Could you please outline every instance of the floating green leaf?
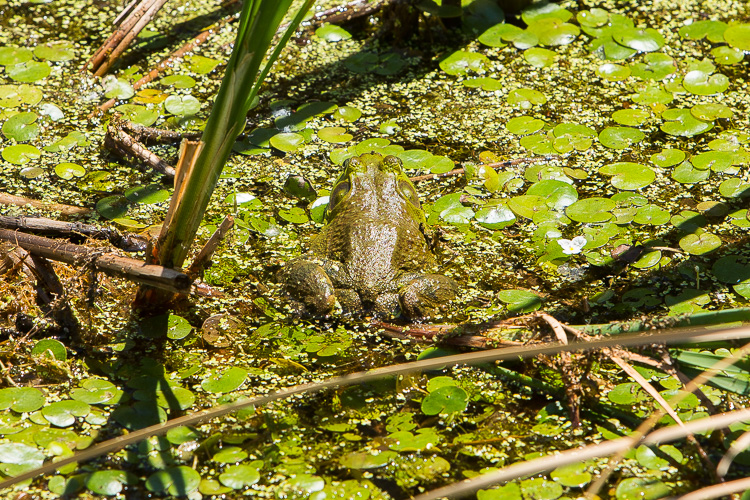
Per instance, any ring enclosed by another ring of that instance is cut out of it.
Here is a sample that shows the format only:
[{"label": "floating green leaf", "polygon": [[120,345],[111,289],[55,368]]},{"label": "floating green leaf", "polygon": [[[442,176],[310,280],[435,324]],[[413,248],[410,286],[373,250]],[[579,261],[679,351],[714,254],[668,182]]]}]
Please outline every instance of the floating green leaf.
[{"label": "floating green leaf", "polygon": [[599,170],[600,173],[613,176],[611,182],[615,188],[625,190],[634,190],[641,189],[651,184],[655,179],[655,172],[647,166],[631,162],[619,162],[603,166]]},{"label": "floating green leaf", "polygon": [[305,142],[304,136],[300,134],[292,132],[285,133],[280,133],[273,136],[268,140],[271,146],[286,153],[290,153],[299,149]]},{"label": "floating green leaf", "polygon": [[165,86],[172,86],[179,89],[185,89],[194,87],[197,84],[196,80],[188,75],[176,74],[177,75],[172,75],[162,78],[158,83]]},{"label": "floating green leaf", "polygon": [[541,298],[535,293],[525,290],[504,290],[497,292],[497,299],[501,302],[507,305],[509,311],[515,313],[528,313],[539,309],[542,304]]},{"label": "floating green leaf", "polygon": [[640,142],[646,136],[643,132],[637,129],[628,127],[607,127],[599,133],[599,141],[606,147],[613,149],[624,149],[629,147],[636,143]]},{"label": "floating green leaf", "polygon": [[637,28],[631,28],[627,29],[622,29],[615,32],[613,37],[616,42],[639,52],[653,52],[659,50],[665,43],[664,37],[656,30],[652,28],[641,29]]},{"label": "floating green leaf", "polygon": [[631,73],[634,77],[659,81],[663,80],[676,72],[676,65],[674,59],[666,54],[658,53],[649,53],[644,56],[644,62],[639,62],[631,64]]},{"label": "floating green leaf", "polygon": [[26,83],[38,81],[48,76],[51,72],[51,68],[47,62],[28,61],[10,66],[6,66],[6,71],[10,77],[12,79],[19,82],[26,82]]},{"label": "floating green leaf", "polygon": [[692,137],[712,129],[713,123],[697,119],[691,114],[690,110],[681,108],[666,109],[662,114],[662,118],[667,121],[660,126],[661,130],[667,134],[686,137]]},{"label": "floating green leaf", "polygon": [[33,60],[33,53],[30,49],[23,47],[18,47],[6,46],[4,47],[0,47],[0,65],[5,66],[11,66]]},{"label": "floating green leaf", "polygon": [[610,199],[601,197],[592,197],[590,198],[580,199],[566,208],[565,214],[571,219],[578,222],[587,223],[605,222],[611,219],[614,215],[610,212],[616,207],[616,203]]},{"label": "floating green leaf", "polygon": [[618,485],[615,492],[615,496],[617,500],[655,500],[667,496],[672,492],[671,488],[659,480],[651,478],[628,478],[622,480]]},{"label": "floating green leaf", "polygon": [[112,496],[119,494],[122,490],[124,485],[132,485],[137,484],[138,480],[137,476],[125,471],[117,470],[97,470],[89,475],[86,479],[85,483],[87,488],[94,493],[101,495]]},{"label": "floating green leaf", "polygon": [[750,51],[750,24],[738,23],[729,26],[723,33],[724,40],[732,47],[744,51]]},{"label": "floating green leaf", "polygon": [[679,183],[688,184],[704,181],[710,177],[710,170],[707,169],[703,170],[695,168],[689,160],[685,160],[673,170],[671,177]]},{"label": "floating green leaf", "polygon": [[258,482],[260,478],[260,474],[256,468],[246,464],[241,464],[228,467],[219,477],[219,481],[224,485],[234,489],[241,489],[254,484]]},{"label": "floating green leaf", "polygon": [[167,112],[180,116],[186,116],[195,115],[199,111],[201,106],[199,101],[191,95],[170,95],[164,102],[164,106]]},{"label": "floating green leaf", "polygon": [[2,157],[8,162],[19,165],[23,165],[41,156],[41,151],[34,146],[22,144],[5,147],[2,151]]},{"label": "floating green leaf", "polygon": [[730,119],[733,115],[733,111],[726,105],[719,103],[701,103],[703,104],[698,104],[692,107],[690,111],[693,116],[698,119],[704,121],[713,121],[719,118]]},{"label": "floating green leaf", "polygon": [[45,356],[60,361],[65,361],[67,358],[67,352],[65,346],[59,341],[55,339],[43,339],[36,342],[31,352],[32,356]]},{"label": "floating green leaf", "polygon": [[479,77],[465,80],[462,82],[464,86],[471,88],[480,88],[486,91],[498,91],[504,89],[504,84],[496,79],[489,77]]},{"label": "floating green leaf", "polygon": [[722,93],[729,87],[729,78],[722,74],[713,74],[700,70],[694,70],[688,72],[683,79],[682,83],[685,89],[694,94],[699,95],[712,95]]},{"label": "floating green leaf", "polygon": [[694,40],[699,40],[705,38],[714,43],[719,43],[724,41],[724,33],[728,26],[725,22],[712,20],[699,20],[680,28],[679,33],[682,37]]},{"label": "floating green leaf", "polygon": [[632,126],[637,126],[641,125],[650,117],[650,113],[648,111],[640,109],[631,108],[629,109],[624,109],[616,111],[612,114],[612,119],[617,123],[621,125]]},{"label": "floating green leaf", "polygon": [[421,406],[422,411],[427,415],[447,414],[464,412],[468,404],[468,394],[460,387],[453,385],[447,385],[439,388],[433,391],[423,399]]},{"label": "floating green leaf", "polygon": [[465,75],[470,71],[477,72],[481,72],[485,70],[489,67],[490,63],[489,59],[484,55],[479,53],[460,50],[451,54],[447,57],[440,61],[439,65],[442,70],[451,75]]},{"label": "floating green leaf", "polygon": [[540,105],[547,102],[546,96],[542,93],[536,90],[528,88],[513,89],[508,93],[507,102],[512,105],[517,105],[523,109],[528,109],[535,105]]},{"label": "floating green leaf", "polygon": [[326,23],[316,29],[315,34],[322,39],[329,42],[336,42],[349,39],[353,36],[349,32],[339,26],[334,25]]},{"label": "floating green leaf", "polygon": [[714,251],[720,247],[722,243],[721,239],[716,235],[706,232],[699,234],[689,234],[683,237],[679,242],[680,247],[687,252],[693,255],[703,255]]},{"label": "floating green leaf", "polygon": [[207,392],[212,393],[225,393],[233,391],[241,386],[249,373],[245,369],[238,367],[232,367],[222,372],[213,372],[201,383],[201,387]]},{"label": "floating green leaf", "polygon": [[113,404],[119,401],[123,394],[123,391],[119,389],[112,383],[104,379],[90,378],[81,382],[81,387],[72,390],[70,394],[72,399],[91,405],[98,404]]},{"label": "floating green leaf", "polygon": [[83,402],[74,400],[64,400],[62,401],[54,402],[42,408],[42,415],[53,425],[60,427],[67,427],[74,424],[77,417],[84,417],[89,414],[91,409],[89,405]]},{"label": "floating green leaf", "polygon": [[629,77],[631,73],[630,67],[613,63],[606,63],[599,66],[596,71],[597,76],[606,80],[613,81],[620,81]]},{"label": "floating green leaf", "polygon": [[340,119],[349,122],[353,122],[358,120],[362,116],[362,111],[357,108],[350,106],[341,106],[336,109],[333,114],[333,119]]},{"label": "floating green leaf", "polygon": [[573,42],[580,33],[579,28],[573,24],[567,23],[560,19],[555,17],[543,17],[535,20],[528,25],[526,31],[532,34],[538,39],[540,44],[547,46],[556,46],[565,45]]},{"label": "floating green leaf", "polygon": [[39,133],[40,128],[36,121],[38,117],[36,113],[30,112],[22,112],[13,115],[5,121],[2,126],[2,132],[7,138],[12,139],[18,142],[25,142],[36,138]]},{"label": "floating green leaf", "polygon": [[124,196],[118,195],[106,197],[96,202],[96,209],[99,214],[108,219],[114,219],[123,217],[127,213],[128,207],[128,201]]},{"label": "floating green leaf", "polygon": [[185,58],[185,62],[188,70],[198,74],[208,74],[220,64],[220,61],[213,59],[197,55],[192,55]]},{"label": "floating green leaf", "polygon": [[155,472],[145,482],[146,488],[150,491],[161,494],[168,494],[174,496],[186,496],[197,489],[201,479],[200,474],[192,468],[185,466],[178,466]]},{"label": "floating green leaf", "polygon": [[55,168],[55,173],[61,178],[65,180],[69,180],[77,177],[81,177],[85,175],[86,171],[82,166],[74,163],[65,162],[58,164]]},{"label": "floating green leaf", "polygon": [[28,413],[33,412],[43,407],[45,403],[45,398],[43,394],[39,389],[31,387],[11,387],[0,389],[0,409],[5,410],[10,409],[19,413]]},{"label": "floating green leaf", "polygon": [[317,131],[318,137],[323,140],[327,142],[334,143],[341,143],[350,141],[353,137],[351,134],[347,133],[346,129],[342,127],[325,127]]}]

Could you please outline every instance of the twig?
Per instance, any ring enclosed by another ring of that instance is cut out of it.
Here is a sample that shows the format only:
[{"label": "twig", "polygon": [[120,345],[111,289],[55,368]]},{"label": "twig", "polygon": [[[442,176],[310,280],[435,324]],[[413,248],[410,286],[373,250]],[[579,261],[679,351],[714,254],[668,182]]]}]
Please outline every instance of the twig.
[{"label": "twig", "polygon": [[123,235],[115,230],[77,222],[64,222],[46,218],[21,216],[14,217],[8,216],[0,216],[0,228],[27,231],[69,238],[75,235],[81,235],[92,238],[105,239],[115,246],[123,250],[132,252],[145,250],[146,244],[143,238],[133,235]]},{"label": "twig", "polygon": [[[135,82],[133,85],[134,90],[137,90],[144,85],[154,80],[162,71],[173,66],[175,61],[193,50],[199,45],[207,40],[213,34],[217,32],[226,24],[238,19],[238,14],[234,14],[225,18],[218,22],[209,29],[200,33],[194,38],[174,52],[145,75]],[[98,106],[98,110],[104,112],[113,107],[117,101],[113,98]]]},{"label": "twig", "polygon": [[[98,50],[86,65],[96,76],[103,76],[122,54],[145,26],[151,21],[167,0],[142,0],[138,5],[134,6],[129,14],[118,28]],[[130,10],[130,4],[124,10]],[[118,21],[123,16],[118,16]]]},{"label": "twig", "polygon": [[194,277],[200,276],[208,265],[212,256],[218,247],[234,224],[234,217],[228,214],[219,226],[202,248],[189,267],[186,272],[189,276]]},{"label": "twig", "polygon": [[120,128],[126,131],[139,141],[145,141],[159,143],[168,143],[177,142],[184,139],[193,140],[199,140],[203,132],[181,132],[156,128],[152,127],[147,127],[137,123],[127,120],[119,119],[117,124]]},{"label": "twig", "polygon": [[58,212],[65,216],[70,216],[87,215],[91,213],[91,209],[56,203],[48,202],[44,202],[0,192],[0,205],[11,205],[24,206],[29,205],[35,208]]},{"label": "twig", "polygon": [[[479,165],[496,169],[512,166],[525,163],[535,163],[541,161],[551,160],[561,158],[557,155],[547,155],[539,157],[529,157]],[[435,174],[428,174],[416,176],[409,178],[413,182],[417,182],[436,179],[449,176],[459,175],[465,173],[465,168],[461,167],[447,172]]]},{"label": "twig", "polygon": [[122,156],[126,157],[130,156],[138,159],[156,171],[170,178],[174,177],[175,172],[173,167],[165,162],[157,155],[138,142],[131,136],[117,126],[117,122],[109,124],[104,143],[106,147]]},{"label": "twig", "polygon": [[77,264],[83,262],[89,263],[97,269],[106,273],[127,278],[133,281],[177,293],[186,293],[190,291],[191,280],[186,274],[174,269],[152,264],[147,264],[142,261],[109,253],[102,253],[84,246],[66,243],[51,239],[8,230],[0,229],[0,239],[8,241],[17,245],[34,254],[70,264]]}]

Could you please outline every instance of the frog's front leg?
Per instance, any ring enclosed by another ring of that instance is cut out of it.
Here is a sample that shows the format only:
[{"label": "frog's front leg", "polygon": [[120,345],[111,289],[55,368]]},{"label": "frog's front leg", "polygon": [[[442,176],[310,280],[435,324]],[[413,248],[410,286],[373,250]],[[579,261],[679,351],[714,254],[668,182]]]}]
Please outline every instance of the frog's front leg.
[{"label": "frog's front leg", "polygon": [[336,303],[335,289],[330,278],[319,261],[309,259],[304,257],[300,257],[288,263],[281,271],[281,280],[287,293],[296,301],[303,304],[305,310],[316,316],[325,316],[331,313]]},{"label": "frog's front leg", "polygon": [[440,308],[455,297],[458,291],[458,284],[452,279],[439,274],[422,274],[414,277],[399,289],[399,304],[404,315],[411,319],[427,317],[436,314]]}]

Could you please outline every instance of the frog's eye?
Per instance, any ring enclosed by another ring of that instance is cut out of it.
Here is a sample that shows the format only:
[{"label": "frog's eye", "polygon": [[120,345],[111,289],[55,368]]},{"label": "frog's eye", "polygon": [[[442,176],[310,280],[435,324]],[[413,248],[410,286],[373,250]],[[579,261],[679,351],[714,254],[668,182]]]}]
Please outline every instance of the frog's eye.
[{"label": "frog's eye", "polygon": [[332,211],[338,203],[342,201],[349,192],[351,188],[350,181],[340,181],[335,187],[331,193],[329,199],[328,212]]},{"label": "frog's eye", "polygon": [[409,202],[417,208],[420,208],[419,198],[417,193],[411,183],[402,180],[399,183],[399,187],[402,194]]}]

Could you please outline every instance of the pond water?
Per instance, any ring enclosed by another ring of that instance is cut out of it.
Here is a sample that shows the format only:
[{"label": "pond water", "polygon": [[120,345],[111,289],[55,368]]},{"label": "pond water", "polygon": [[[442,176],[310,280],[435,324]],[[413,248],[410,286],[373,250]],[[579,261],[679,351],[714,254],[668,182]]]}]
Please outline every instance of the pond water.
[{"label": "pond water", "polygon": [[[399,156],[410,175],[439,174],[461,167],[465,173],[416,182],[430,228],[436,233],[439,270],[459,282],[462,292],[437,323],[477,325],[543,309],[565,323],[582,325],[643,319],[649,324],[673,324],[669,318],[746,306],[750,293],[750,258],[746,249],[750,187],[748,64],[750,13],[746,2],[561,2],[506,15],[493,1],[464,1],[460,21],[428,0],[418,7],[394,8],[338,26],[313,26],[292,40],[269,78],[225,168],[198,237],[201,245],[226,215],[235,215],[235,228],[215,256],[203,280],[226,294],[223,298],[192,298],[169,316],[142,320],[130,308],[135,285],[67,266],[57,267],[80,330],[76,336],[62,336],[23,275],[10,272],[0,282],[0,326],[13,334],[0,348],[8,388],[0,389],[0,473],[11,476],[123,432],[216,405],[338,375],[454,351],[384,338],[368,317],[338,316],[325,321],[297,317],[275,280],[282,263],[302,253],[319,230],[329,190],[347,158],[372,151]],[[212,495],[311,498],[403,498],[509,464],[627,433],[656,406],[643,390],[603,356],[578,355],[582,425],[574,429],[567,410],[565,363],[552,359],[447,369],[284,400],[168,434],[22,486],[42,495]],[[133,83],[198,32],[232,14],[218,4],[168,3],[105,79],[79,71],[107,35],[120,6],[90,2],[56,1],[0,4],[0,192],[92,209],[82,221],[153,235],[166,214],[172,187],[161,175],[128,162],[103,147],[106,126],[116,113],[137,124],[179,131],[198,130],[205,121],[231,48],[235,24],[221,24],[215,35],[140,90]],[[694,447],[679,443],[631,451],[600,494],[602,498],[654,498],[689,491],[711,481]],[[607,463],[602,458],[479,493],[478,499],[578,497]],[[750,372],[742,369],[704,390],[713,406],[689,397],[677,409],[685,421],[745,404]],[[730,352],[728,346],[671,351],[688,375]],[[658,369],[638,368],[666,397],[676,393],[681,385]],[[0,205],[0,215],[35,214],[61,219],[59,212]],[[178,143],[151,147],[168,164],[176,161]],[[490,339],[529,340],[532,331],[488,332]],[[747,476],[748,457],[740,456],[729,475]],[[20,317],[36,326],[31,335],[16,335]],[[724,452],[716,440],[704,443],[712,460]],[[303,178],[304,191],[289,192],[289,176]],[[111,111],[96,110],[111,97],[117,100]],[[746,429],[738,423],[727,442]]]}]

